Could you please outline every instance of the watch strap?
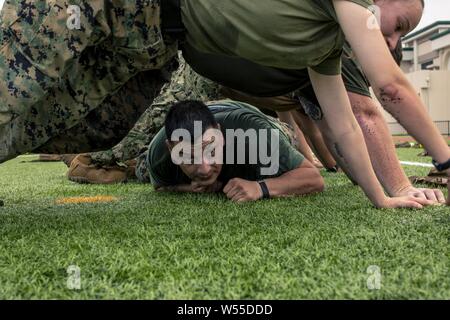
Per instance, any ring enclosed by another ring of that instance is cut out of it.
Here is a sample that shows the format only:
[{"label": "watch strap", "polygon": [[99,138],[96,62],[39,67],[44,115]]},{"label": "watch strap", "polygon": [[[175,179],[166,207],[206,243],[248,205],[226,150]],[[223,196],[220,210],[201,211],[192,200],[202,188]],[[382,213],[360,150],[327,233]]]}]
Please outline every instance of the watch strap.
[{"label": "watch strap", "polygon": [[266,183],[264,182],[266,181],[258,181],[258,185],[259,184],[262,191],[263,197],[261,198],[265,199],[269,199],[270,197],[269,189],[268,188]]}]

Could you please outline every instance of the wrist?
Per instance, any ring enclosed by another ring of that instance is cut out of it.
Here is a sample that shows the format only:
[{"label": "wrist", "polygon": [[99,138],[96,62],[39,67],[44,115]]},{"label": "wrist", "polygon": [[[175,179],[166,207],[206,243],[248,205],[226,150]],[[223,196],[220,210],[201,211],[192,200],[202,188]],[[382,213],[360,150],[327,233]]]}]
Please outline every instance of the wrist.
[{"label": "wrist", "polygon": [[443,162],[439,162],[433,159],[432,162],[432,163],[435,167],[437,171],[441,172],[443,171],[447,171],[447,173],[449,173],[450,167],[450,158]]},{"label": "wrist", "polygon": [[390,198],[391,197],[384,196],[379,198],[378,198],[374,201],[372,201],[373,205],[378,208],[382,208],[386,207],[388,202]]},{"label": "wrist", "polygon": [[400,186],[392,189],[392,192],[389,192],[389,195],[392,197],[402,196],[409,191],[409,190],[414,188],[414,187],[409,181]]},{"label": "wrist", "polygon": [[260,199],[269,199],[271,197],[270,194],[269,190],[265,181],[263,180],[257,182],[259,186],[261,192],[261,196]]}]

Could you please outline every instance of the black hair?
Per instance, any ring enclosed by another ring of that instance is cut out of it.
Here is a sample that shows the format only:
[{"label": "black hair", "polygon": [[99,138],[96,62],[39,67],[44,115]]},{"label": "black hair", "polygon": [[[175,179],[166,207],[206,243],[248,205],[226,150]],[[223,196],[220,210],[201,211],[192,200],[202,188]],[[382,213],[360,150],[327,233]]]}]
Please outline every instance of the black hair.
[{"label": "black hair", "polygon": [[396,47],[391,53],[394,58],[394,59],[399,66],[401,65],[401,62],[403,58],[403,51],[402,42],[403,41],[399,40]]},{"label": "black hair", "polygon": [[217,122],[208,107],[202,101],[187,100],[176,103],[172,106],[168,112],[165,121],[165,131],[167,139],[170,141],[173,132],[178,129],[185,129],[191,134],[191,144],[199,137],[194,137],[194,121],[200,121],[202,125],[202,135],[208,129],[212,127],[216,128],[218,127]]}]

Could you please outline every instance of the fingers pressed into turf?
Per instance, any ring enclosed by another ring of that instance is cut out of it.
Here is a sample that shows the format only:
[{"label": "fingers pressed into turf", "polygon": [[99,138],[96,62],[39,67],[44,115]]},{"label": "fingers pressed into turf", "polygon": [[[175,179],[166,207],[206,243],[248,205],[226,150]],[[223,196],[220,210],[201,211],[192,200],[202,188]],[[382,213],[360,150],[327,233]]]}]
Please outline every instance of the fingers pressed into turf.
[{"label": "fingers pressed into turf", "polygon": [[244,195],[240,192],[237,192],[231,199],[232,201],[237,202],[241,199],[243,199]]},{"label": "fingers pressed into turf", "polygon": [[438,189],[435,189],[433,190],[435,195],[437,199],[437,202],[441,204],[445,204],[445,197],[442,191]]},{"label": "fingers pressed into turf", "polygon": [[437,195],[435,194],[435,190],[433,190],[429,189],[424,192],[427,199],[434,202],[438,202]]},{"label": "fingers pressed into turf", "polygon": [[421,209],[424,208],[422,207],[424,206],[419,203],[415,201],[406,201],[403,208]]},{"label": "fingers pressed into turf", "polygon": [[435,201],[432,201],[425,198],[426,199],[422,198],[415,198],[414,196],[414,198],[410,200],[413,201],[420,204],[420,205],[425,206],[429,206],[435,204]]},{"label": "fingers pressed into turf", "polygon": [[231,199],[240,191],[236,188],[231,188],[226,194],[226,196],[230,199]]}]

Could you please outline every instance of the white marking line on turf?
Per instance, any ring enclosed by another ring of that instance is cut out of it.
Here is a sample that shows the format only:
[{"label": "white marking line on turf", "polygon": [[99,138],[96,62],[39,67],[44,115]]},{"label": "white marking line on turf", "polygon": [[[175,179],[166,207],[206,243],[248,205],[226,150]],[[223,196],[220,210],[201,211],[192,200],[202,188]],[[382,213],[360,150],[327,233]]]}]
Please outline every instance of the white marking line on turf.
[{"label": "white marking line on turf", "polygon": [[435,167],[431,164],[426,163],[412,162],[404,161],[400,161],[401,164],[406,165],[422,167],[430,168],[434,168]]}]

